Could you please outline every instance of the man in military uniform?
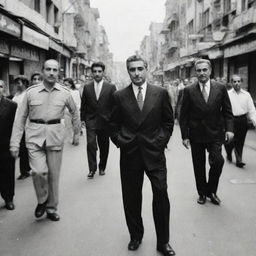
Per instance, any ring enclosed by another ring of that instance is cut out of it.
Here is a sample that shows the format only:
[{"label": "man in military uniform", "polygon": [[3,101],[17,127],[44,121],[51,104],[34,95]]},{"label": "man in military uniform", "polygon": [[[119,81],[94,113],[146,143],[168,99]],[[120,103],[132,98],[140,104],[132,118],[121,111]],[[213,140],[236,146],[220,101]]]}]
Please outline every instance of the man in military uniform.
[{"label": "man in military uniform", "polygon": [[57,213],[59,176],[60,172],[64,139],[64,127],[60,120],[63,118],[65,108],[67,107],[72,116],[72,120],[74,131],[74,139],[73,144],[78,145],[79,141],[80,127],[80,123],[78,111],[69,90],[60,85],[57,81],[59,66],[56,60],[51,59],[45,61],[43,68],[43,82],[28,88],[18,112],[17,117],[14,123],[10,145],[10,149],[11,153],[14,157],[18,156],[20,141],[26,124],[26,143],[29,153],[29,160],[32,171],[33,181],[38,203],[34,213],[37,218],[42,217],[47,211],[47,218],[53,221],[58,221],[60,218]]}]

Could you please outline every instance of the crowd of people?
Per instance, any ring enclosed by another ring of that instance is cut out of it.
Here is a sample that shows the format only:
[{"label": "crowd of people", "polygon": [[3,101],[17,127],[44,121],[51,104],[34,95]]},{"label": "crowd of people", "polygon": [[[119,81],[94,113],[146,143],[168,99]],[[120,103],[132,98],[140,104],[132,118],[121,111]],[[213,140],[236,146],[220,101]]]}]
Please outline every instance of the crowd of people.
[{"label": "crowd of people", "polygon": [[[105,65],[101,62],[94,62],[91,67],[93,81],[87,84],[79,92],[71,78],[65,78],[61,84],[58,80],[59,66],[58,61],[51,59],[45,61],[42,71],[33,73],[30,81],[23,74],[15,77],[16,92],[12,100],[4,96],[4,81],[0,81],[0,189],[1,195],[5,202],[6,209],[15,210],[14,200],[15,158],[20,157],[20,181],[32,175],[37,202],[34,214],[37,219],[46,215],[52,221],[59,221],[61,216],[57,213],[59,184],[63,147],[66,140],[76,146],[82,133],[81,127],[86,127],[88,170],[88,179],[93,179],[97,170],[101,176],[105,175],[109,150],[109,139],[120,149],[120,165],[122,193],[125,217],[130,237],[127,250],[136,251],[142,242],[144,233],[143,220],[141,215],[143,178],[145,173],[151,182],[153,197],[153,214],[157,238],[156,249],[164,255],[176,255],[169,242],[169,228],[170,206],[167,187],[167,171],[165,151],[173,130],[175,119],[179,121],[183,146],[191,151],[195,178],[198,195],[197,203],[205,205],[207,197],[215,205],[222,203],[217,193],[219,181],[224,163],[221,145],[225,145],[228,161],[232,162],[232,153],[234,149],[237,167],[242,168],[246,165],[242,159],[243,148],[248,126],[248,119],[256,127],[256,112],[251,95],[241,87],[242,79],[239,74],[233,74],[229,85],[225,79],[210,79],[212,69],[210,60],[200,59],[195,62],[196,76],[188,79],[165,82],[163,87],[151,85],[147,80],[147,62],[141,56],[135,55],[127,59],[126,64],[131,83],[126,88],[119,90],[112,84],[104,79]],[[209,156],[209,176],[206,167],[206,155],[207,151]],[[97,159],[97,150],[99,150],[99,159]]]}]

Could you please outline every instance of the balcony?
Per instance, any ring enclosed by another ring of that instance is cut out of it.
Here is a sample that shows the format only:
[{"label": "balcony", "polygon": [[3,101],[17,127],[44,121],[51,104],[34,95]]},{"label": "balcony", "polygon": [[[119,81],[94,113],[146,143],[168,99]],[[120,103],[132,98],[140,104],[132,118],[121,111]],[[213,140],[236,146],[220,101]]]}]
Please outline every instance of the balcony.
[{"label": "balcony", "polygon": [[256,9],[254,8],[249,8],[249,9],[241,13],[241,14],[234,18],[233,23],[233,28],[234,30],[238,30],[250,24],[255,24],[256,22]]}]

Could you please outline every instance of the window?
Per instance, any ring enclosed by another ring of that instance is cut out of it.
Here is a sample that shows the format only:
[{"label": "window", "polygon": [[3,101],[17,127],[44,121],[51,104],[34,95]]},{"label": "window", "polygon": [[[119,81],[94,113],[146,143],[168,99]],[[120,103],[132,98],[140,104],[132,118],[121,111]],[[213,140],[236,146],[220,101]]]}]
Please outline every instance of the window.
[{"label": "window", "polygon": [[51,0],[47,0],[46,3],[46,20],[50,25],[50,8],[51,10],[52,1]]},{"label": "window", "polygon": [[209,25],[209,15],[210,13],[208,8],[203,14],[202,20],[203,26],[204,27],[208,25]]},{"label": "window", "polygon": [[246,10],[246,0],[242,0],[241,6],[241,10],[244,11]]},{"label": "window", "polygon": [[188,25],[188,30],[189,34],[193,34],[194,32],[194,22],[195,21],[191,20]]},{"label": "window", "polygon": [[226,13],[230,11],[231,9],[231,0],[227,0],[223,1],[224,3],[224,13]]},{"label": "window", "polygon": [[256,2],[255,0],[248,0],[248,9],[252,7],[253,6],[255,6]]},{"label": "window", "polygon": [[57,7],[55,5],[54,7],[54,29],[55,33],[57,33],[58,35],[59,29],[59,24],[60,26],[59,21],[59,11]]},{"label": "window", "polygon": [[34,10],[38,12],[39,14],[40,12],[40,0],[34,0]]}]

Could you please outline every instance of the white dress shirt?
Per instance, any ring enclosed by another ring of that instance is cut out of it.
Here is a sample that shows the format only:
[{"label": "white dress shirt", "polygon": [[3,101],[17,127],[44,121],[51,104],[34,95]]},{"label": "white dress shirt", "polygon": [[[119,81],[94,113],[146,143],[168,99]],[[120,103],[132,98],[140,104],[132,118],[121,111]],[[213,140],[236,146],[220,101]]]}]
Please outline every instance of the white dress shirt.
[{"label": "white dress shirt", "polygon": [[100,94],[103,84],[104,80],[103,82],[103,78],[98,84],[94,79],[94,87],[97,100],[99,99]]},{"label": "white dress shirt", "polygon": [[[147,84],[145,81],[145,83],[141,85],[142,89],[141,91],[142,93],[143,101],[144,103],[147,88]],[[132,83],[133,90],[136,100],[137,98],[137,96],[139,91],[138,87],[140,86],[135,85]]]},{"label": "white dress shirt", "polygon": [[[205,89],[208,96],[209,98],[210,90],[210,80],[208,80],[205,84]],[[202,92],[203,88],[203,84],[199,82],[199,84],[201,92]]]},{"label": "white dress shirt", "polygon": [[233,115],[236,116],[247,114],[247,117],[252,121],[254,126],[256,126],[256,112],[251,95],[246,91],[242,89],[241,88],[239,92],[237,92],[233,89],[232,89],[228,91],[228,94],[231,102]]}]

